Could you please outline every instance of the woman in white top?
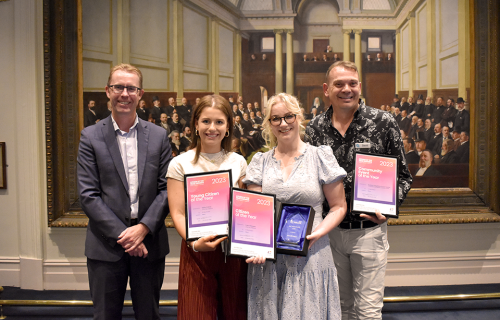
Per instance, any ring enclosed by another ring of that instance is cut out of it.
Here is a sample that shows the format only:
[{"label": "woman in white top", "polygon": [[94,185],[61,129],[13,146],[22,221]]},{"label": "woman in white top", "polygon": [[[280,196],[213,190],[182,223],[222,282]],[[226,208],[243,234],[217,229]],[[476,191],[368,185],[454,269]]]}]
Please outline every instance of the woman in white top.
[{"label": "woman in white top", "polygon": [[194,241],[186,242],[185,217],[184,175],[187,174],[231,169],[233,187],[244,187],[241,181],[244,176],[247,165],[245,160],[242,156],[230,151],[233,128],[233,114],[227,100],[217,95],[210,95],[202,98],[199,104],[194,108],[190,127],[195,129],[192,134],[191,150],[184,153],[174,158],[170,163],[167,175],[168,180],[167,184],[170,213],[176,229],[182,238],[180,259],[178,301],[178,319],[246,319],[246,278],[247,266],[242,259],[230,257],[226,258],[221,248],[221,243],[226,237],[217,239],[213,236],[206,236]]}]

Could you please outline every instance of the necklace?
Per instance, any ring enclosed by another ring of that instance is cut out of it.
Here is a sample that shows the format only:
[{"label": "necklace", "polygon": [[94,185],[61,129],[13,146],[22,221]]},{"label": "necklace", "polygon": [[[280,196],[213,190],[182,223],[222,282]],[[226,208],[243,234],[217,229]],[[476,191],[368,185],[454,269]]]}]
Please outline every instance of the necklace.
[{"label": "necklace", "polygon": [[205,155],[202,153],[200,153],[200,156],[204,159],[213,164],[214,164],[225,158],[226,153],[224,151],[220,151],[219,153],[213,154],[205,153]]}]

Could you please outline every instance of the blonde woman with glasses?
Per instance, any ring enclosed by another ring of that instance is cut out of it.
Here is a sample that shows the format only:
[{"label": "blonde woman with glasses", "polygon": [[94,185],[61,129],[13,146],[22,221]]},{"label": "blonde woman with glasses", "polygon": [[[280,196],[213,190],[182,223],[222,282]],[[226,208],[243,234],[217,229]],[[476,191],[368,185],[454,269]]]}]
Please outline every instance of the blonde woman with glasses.
[{"label": "blonde woman with glasses", "polygon": [[[346,172],[338,164],[330,147],[314,147],[303,142],[299,136],[304,129],[301,125],[303,116],[296,98],[283,92],[270,98],[263,125],[264,129],[263,135],[271,151],[256,154],[247,169],[246,176],[243,180],[250,190],[276,194],[277,201],[313,206],[315,213],[312,233],[306,238],[310,240],[309,250],[306,257],[278,254],[276,263],[268,262],[262,257],[252,257],[248,259],[248,319],[341,319],[337,275],[327,234],[340,223],[345,216],[346,210],[343,182]],[[325,219],[322,218],[323,204],[325,197],[331,209]]]}]

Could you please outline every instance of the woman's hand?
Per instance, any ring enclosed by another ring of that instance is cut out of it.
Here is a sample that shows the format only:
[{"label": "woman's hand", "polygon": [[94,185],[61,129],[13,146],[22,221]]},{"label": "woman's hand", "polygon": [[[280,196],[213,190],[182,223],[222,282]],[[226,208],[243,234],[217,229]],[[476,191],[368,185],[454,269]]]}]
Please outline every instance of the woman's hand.
[{"label": "woman's hand", "polygon": [[305,237],[310,241],[309,243],[309,248],[308,246],[309,250],[315,242],[325,235],[326,235],[326,233],[324,229],[318,230],[320,228],[316,228],[311,234]]},{"label": "woman's hand", "polygon": [[249,263],[258,264],[264,264],[266,260],[263,256],[254,256],[256,257],[251,257],[247,259],[246,258],[246,263],[251,264]]},{"label": "woman's hand", "polygon": [[215,251],[218,245],[223,241],[227,239],[227,237],[224,237],[216,239],[216,235],[212,235],[208,236],[202,237],[197,240],[192,242],[191,246],[195,251],[206,252],[211,251]]}]

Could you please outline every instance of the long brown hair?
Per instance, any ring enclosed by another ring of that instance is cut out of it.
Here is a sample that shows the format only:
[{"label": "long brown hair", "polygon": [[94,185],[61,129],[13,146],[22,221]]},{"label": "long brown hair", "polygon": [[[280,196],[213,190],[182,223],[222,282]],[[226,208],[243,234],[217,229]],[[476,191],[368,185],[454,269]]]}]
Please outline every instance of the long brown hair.
[{"label": "long brown hair", "polygon": [[212,107],[223,112],[226,117],[227,121],[228,130],[229,134],[222,139],[221,143],[221,147],[226,153],[231,151],[231,141],[233,134],[233,114],[230,106],[228,101],[223,97],[219,95],[208,95],[201,98],[199,104],[194,107],[193,113],[191,121],[191,136],[192,140],[191,142],[190,149],[196,149],[195,159],[194,157],[193,163],[197,163],[201,150],[201,141],[197,133],[196,126],[197,121],[198,121],[203,110],[206,108]]}]

